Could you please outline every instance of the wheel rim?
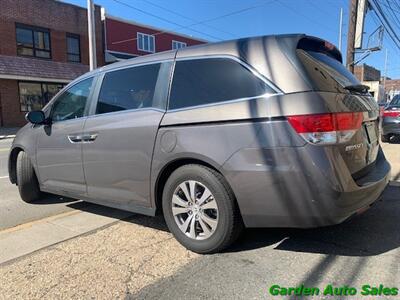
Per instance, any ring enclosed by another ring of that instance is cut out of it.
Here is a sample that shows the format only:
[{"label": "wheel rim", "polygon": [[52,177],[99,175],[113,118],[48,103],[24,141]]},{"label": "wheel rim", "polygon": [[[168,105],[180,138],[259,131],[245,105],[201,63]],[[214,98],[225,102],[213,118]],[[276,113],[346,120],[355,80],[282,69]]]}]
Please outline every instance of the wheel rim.
[{"label": "wheel rim", "polygon": [[209,238],[215,231],[218,225],[219,215],[217,202],[209,189],[203,184],[197,181],[191,180],[183,182],[176,188],[172,197],[172,212],[176,223],[181,231],[190,238],[198,240],[203,240]]}]

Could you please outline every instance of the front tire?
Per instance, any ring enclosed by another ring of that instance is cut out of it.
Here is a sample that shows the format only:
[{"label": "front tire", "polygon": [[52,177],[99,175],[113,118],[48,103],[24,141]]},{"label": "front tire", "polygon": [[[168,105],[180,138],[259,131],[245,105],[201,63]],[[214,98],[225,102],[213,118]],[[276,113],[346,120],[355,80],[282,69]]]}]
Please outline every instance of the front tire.
[{"label": "front tire", "polygon": [[42,194],[40,190],[37,178],[35,173],[30,159],[25,152],[21,151],[18,155],[17,160],[17,182],[20,195],[23,201],[30,203],[38,200],[41,198]]},{"label": "front tire", "polygon": [[237,238],[243,229],[243,225],[241,217],[234,194],[226,181],[221,174],[210,168],[200,165],[191,164],[183,166],[174,171],[166,182],[163,193],[163,212],[168,228],[178,241],[189,250],[202,254],[219,252],[231,245]]}]

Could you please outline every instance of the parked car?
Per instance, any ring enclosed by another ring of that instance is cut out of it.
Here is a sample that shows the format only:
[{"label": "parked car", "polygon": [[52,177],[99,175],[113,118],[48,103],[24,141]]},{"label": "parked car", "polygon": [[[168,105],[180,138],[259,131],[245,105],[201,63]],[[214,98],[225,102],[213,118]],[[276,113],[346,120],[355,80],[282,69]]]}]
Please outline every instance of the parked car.
[{"label": "parked car", "polygon": [[378,142],[378,106],[365,87],[343,66],[341,53],[329,42],[302,34],[255,37],[191,47],[142,57],[106,66],[84,75],[69,84],[41,111],[30,111],[26,117],[30,123],[20,130],[15,138],[9,160],[10,182],[17,184],[23,201],[32,202],[40,198],[43,191],[153,216],[159,211],[163,213],[168,227],[179,242],[192,251],[206,253],[221,251],[234,241],[244,227],[295,227],[306,228],[336,224],[364,211],[378,199],[388,182],[390,167]]},{"label": "parked car", "polygon": [[385,106],[382,113],[381,132],[381,142],[389,142],[393,138],[400,136],[400,95],[395,95],[389,104]]}]

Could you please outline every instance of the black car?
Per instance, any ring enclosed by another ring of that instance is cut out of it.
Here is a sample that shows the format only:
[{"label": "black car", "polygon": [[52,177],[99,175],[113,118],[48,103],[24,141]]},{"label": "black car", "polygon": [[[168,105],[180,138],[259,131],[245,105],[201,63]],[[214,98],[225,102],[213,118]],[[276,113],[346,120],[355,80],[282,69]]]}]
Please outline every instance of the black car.
[{"label": "black car", "polygon": [[381,133],[381,142],[389,142],[393,137],[400,136],[400,94],[395,96],[391,101],[384,109],[382,114]]}]

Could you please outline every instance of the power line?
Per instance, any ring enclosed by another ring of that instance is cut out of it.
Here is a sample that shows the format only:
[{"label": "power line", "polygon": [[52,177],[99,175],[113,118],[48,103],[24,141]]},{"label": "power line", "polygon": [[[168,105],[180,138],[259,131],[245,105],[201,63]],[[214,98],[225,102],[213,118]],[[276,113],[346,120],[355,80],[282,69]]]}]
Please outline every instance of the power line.
[{"label": "power line", "polygon": [[317,24],[326,28],[330,30],[331,31],[335,32],[338,31],[328,26],[313,19],[304,14],[301,13],[290,6],[286,5],[286,4],[279,0],[277,0],[278,3],[290,10],[304,18],[311,22],[311,23],[316,24]]},{"label": "power line", "polygon": [[[113,1],[120,4],[150,16],[158,19],[165,22],[181,27],[182,25],[173,21],[171,21],[165,18],[152,13],[133,6],[129,4],[119,0],[111,0]],[[222,39],[213,35],[208,34],[195,29],[191,28],[192,31],[199,33],[217,40],[222,40]]]},{"label": "power line", "polygon": [[[194,26],[204,24],[211,22],[228,17],[239,14],[244,12],[270,4],[277,1],[278,0],[270,0],[272,1],[265,2],[262,4],[252,6],[248,7],[219,16],[208,19],[190,24],[188,25],[180,25],[180,26],[173,29],[171,30],[174,31],[181,29],[188,29]],[[137,40],[137,38],[132,38],[128,39],[114,42],[111,44],[117,44]],[[169,30],[163,30],[165,31],[160,31],[153,34],[152,35],[154,36],[169,32]],[[112,0],[116,2],[120,2],[120,0]]]},{"label": "power line", "polygon": [[[148,4],[163,10],[180,17],[190,21],[193,22],[199,22],[198,20],[191,18],[185,15],[174,11],[165,7],[152,2],[148,0],[139,0]],[[211,25],[207,24],[202,24],[205,26],[209,28],[234,37],[237,37],[237,35],[233,33],[223,30]]]},{"label": "power line", "polygon": [[[381,26],[377,23],[381,22],[375,19],[376,17],[377,19],[376,14],[376,13],[372,15],[370,16],[372,16],[372,20],[373,20],[376,26]],[[388,42],[389,47],[395,52],[398,52],[400,55],[400,49],[396,47],[394,47],[389,43]],[[386,39],[388,41],[392,41],[393,43],[395,42],[391,39],[389,40],[384,34],[384,39]]]},{"label": "power line", "polygon": [[397,26],[398,27],[399,27],[398,24],[400,24],[400,20],[397,16],[394,9],[393,8],[388,0],[385,1],[387,2],[389,9],[390,7],[389,11],[390,13],[394,18],[395,22]]},{"label": "power line", "polygon": [[376,15],[380,21],[381,24],[383,25],[390,37],[398,48],[400,49],[400,39],[395,32],[392,27],[379,4],[378,4],[376,0],[370,0],[369,3],[371,4]]}]

